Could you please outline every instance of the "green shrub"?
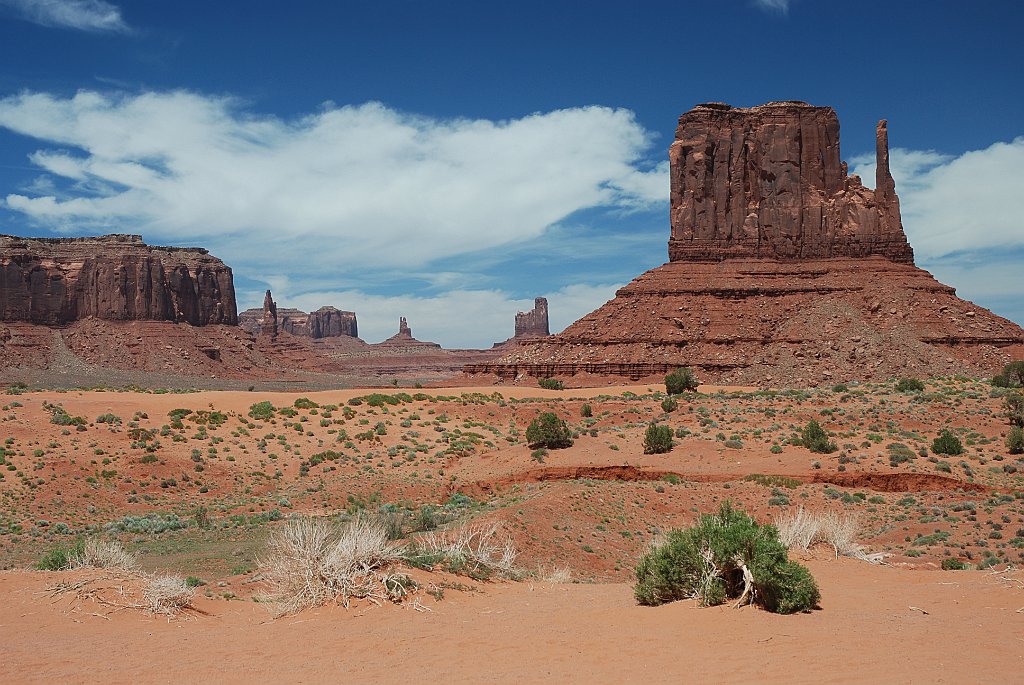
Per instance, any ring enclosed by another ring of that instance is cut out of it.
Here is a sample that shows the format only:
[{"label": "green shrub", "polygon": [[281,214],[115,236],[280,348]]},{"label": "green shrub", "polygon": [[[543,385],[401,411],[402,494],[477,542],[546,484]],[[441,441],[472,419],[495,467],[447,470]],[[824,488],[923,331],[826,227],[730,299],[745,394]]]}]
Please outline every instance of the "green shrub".
[{"label": "green shrub", "polygon": [[1004,406],[1006,417],[1011,425],[1016,426],[1024,427],[1024,394],[1018,393],[1010,393],[1004,399]]},{"label": "green shrub", "polygon": [[935,454],[954,455],[960,455],[964,451],[963,446],[959,438],[948,429],[943,429],[938,436],[933,441],[931,449]]},{"label": "green shrub", "polygon": [[698,380],[691,369],[684,367],[675,370],[667,375],[665,379],[665,383],[668,394],[673,395],[679,394],[696,390],[699,384]]},{"label": "green shrub", "polygon": [[564,386],[563,382],[557,379],[551,378],[542,378],[538,380],[538,385],[542,388],[552,390],[563,390]]},{"label": "green shrub", "polygon": [[635,597],[641,605],[657,605],[681,599],[696,598],[705,606],[721,604],[730,599],[740,598],[744,591],[744,567],[751,575],[752,601],[771,612],[791,613],[813,609],[821,598],[814,579],[806,568],[788,558],[786,549],[773,526],[760,526],[749,516],[726,501],[716,514],[702,514],[693,528],[669,531],[666,541],[641,558],[636,569]]},{"label": "green shrub", "polygon": [[832,387],[832,391],[835,393],[845,393],[849,391],[848,385],[842,384],[837,384]]},{"label": "green shrub", "polygon": [[267,401],[252,404],[248,413],[251,418],[259,420],[270,420],[274,415],[275,409],[271,402]]},{"label": "green shrub", "polygon": [[1024,386],[1024,360],[1019,360],[1008,363],[1003,369],[1002,372],[994,377],[992,381],[993,385],[1000,387],[1020,387]]},{"label": "green shrub", "polygon": [[67,546],[61,546],[50,549],[33,567],[38,570],[45,570],[56,571],[70,569],[73,559],[81,555],[84,549],[84,541],[78,540],[73,545]]},{"label": "green shrub", "polygon": [[543,447],[554,449],[564,448],[572,446],[573,442],[570,431],[565,421],[552,412],[543,412],[529,424],[526,433],[528,446],[532,449]]},{"label": "green shrub", "polygon": [[301,397],[296,399],[293,406],[298,409],[308,409],[319,408],[319,404],[305,397]]},{"label": "green shrub", "polygon": [[827,454],[837,451],[838,447],[834,441],[830,441],[828,433],[824,430],[816,420],[810,420],[801,432],[800,443],[811,451],[816,453]]},{"label": "green shrub", "polygon": [[896,390],[900,392],[919,392],[925,389],[924,383],[920,379],[909,377],[903,377],[897,383]]},{"label": "green shrub", "polygon": [[667,426],[653,424],[647,427],[644,437],[643,448],[644,454],[656,454],[669,452],[673,445],[671,428]]},{"label": "green shrub", "polygon": [[1024,429],[1020,426],[1013,426],[1010,430],[1006,440],[1006,446],[1010,454],[1020,454],[1024,453]]},{"label": "green shrub", "polygon": [[661,407],[664,412],[669,413],[674,412],[678,407],[678,401],[672,397],[668,397],[661,402]]},{"label": "green shrub", "polygon": [[941,567],[944,570],[965,570],[970,568],[970,565],[956,558],[950,557],[942,560]]},{"label": "green shrub", "polygon": [[589,403],[586,403],[581,406],[580,412],[582,417],[588,418],[593,416],[593,412],[592,407]]}]

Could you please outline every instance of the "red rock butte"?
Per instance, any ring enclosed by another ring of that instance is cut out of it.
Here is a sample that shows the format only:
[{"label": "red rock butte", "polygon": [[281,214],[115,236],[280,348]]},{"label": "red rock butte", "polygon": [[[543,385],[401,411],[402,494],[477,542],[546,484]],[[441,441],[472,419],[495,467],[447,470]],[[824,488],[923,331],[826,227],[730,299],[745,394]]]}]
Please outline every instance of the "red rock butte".
[{"label": "red rock butte", "polygon": [[118,321],[166,321],[200,326],[238,323],[231,269],[204,249],[147,246],[138,235],[115,234],[101,237],[45,239],[0,235],[0,321],[23,322],[46,325],[62,325],[90,317]]},{"label": "red rock butte", "polygon": [[839,121],[833,109],[799,102],[775,102],[747,109],[719,103],[702,104],[681,116],[669,153],[671,178],[669,262],[643,274],[617,292],[615,298],[555,336],[523,344],[499,360],[466,366],[467,373],[495,374],[505,379],[593,374],[639,379],[659,375],[682,366],[694,367],[703,381],[748,384],[793,384],[848,380],[880,380],[900,375],[990,374],[1011,358],[1024,355],[1024,329],[956,296],[955,291],[914,265],[913,252],[902,227],[899,204],[889,166],[887,123],[881,120],[876,129],[876,189],[867,189],[840,158]]}]

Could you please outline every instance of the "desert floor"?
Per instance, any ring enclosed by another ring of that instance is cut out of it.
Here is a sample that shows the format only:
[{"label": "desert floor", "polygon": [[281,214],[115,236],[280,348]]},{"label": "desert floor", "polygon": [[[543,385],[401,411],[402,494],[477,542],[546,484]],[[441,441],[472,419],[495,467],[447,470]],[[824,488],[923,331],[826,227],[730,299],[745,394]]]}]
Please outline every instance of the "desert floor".
[{"label": "desert floor", "polygon": [[490,583],[479,592],[448,592],[442,601],[424,600],[425,612],[394,606],[326,607],[271,621],[264,607],[250,602],[198,599],[196,612],[172,620],[49,595],[46,588],[86,572],[0,572],[0,633],[4,646],[4,682],[161,683],[333,682],[400,683],[431,681],[461,683],[860,682],[911,683],[1019,683],[1024,661],[1024,587],[1019,574],[964,571],[954,574],[894,569],[845,559],[808,561],[823,590],[820,611],[785,617],[750,608],[701,608],[687,601],[654,608],[636,606],[627,584]]},{"label": "desert floor", "polygon": [[[662,385],[549,390],[519,386],[327,391],[314,393],[51,391],[14,393],[0,400],[0,569],[0,642],[4,648],[0,680],[96,682],[406,682],[428,678],[456,682],[856,682],[1012,682],[1020,679],[1024,648],[1024,538],[1024,460],[1006,450],[1002,391],[971,379],[930,379],[922,392],[898,392],[892,383],[774,391],[705,387],[666,406]],[[305,514],[342,520],[362,511],[389,516],[407,543],[426,533],[482,522],[498,525],[517,547],[524,580],[510,582],[415,571],[424,588],[445,589],[442,598],[423,590],[403,605],[322,607],[275,620],[259,600],[266,539],[291,516]],[[884,555],[884,566],[840,558],[820,547],[801,553],[823,589],[820,610],[795,616],[776,616],[757,609],[701,608],[688,601],[656,608],[637,607],[629,586],[637,559],[667,530],[689,524],[727,499],[765,523],[794,511],[831,512],[856,522],[865,551]],[[171,572],[200,580],[194,609],[170,619],[123,606],[135,580],[94,571],[27,571],[44,553],[96,534],[118,539],[149,572]],[[525,445],[525,427],[542,411],[554,412],[574,430],[574,446],[541,454]],[[814,454],[794,440],[810,419],[818,420],[837,443],[832,453]],[[643,454],[643,433],[651,421],[672,427],[676,444],[668,454]],[[934,454],[931,440],[947,427],[964,442],[960,456]],[[947,559],[978,570],[940,571]]]}]

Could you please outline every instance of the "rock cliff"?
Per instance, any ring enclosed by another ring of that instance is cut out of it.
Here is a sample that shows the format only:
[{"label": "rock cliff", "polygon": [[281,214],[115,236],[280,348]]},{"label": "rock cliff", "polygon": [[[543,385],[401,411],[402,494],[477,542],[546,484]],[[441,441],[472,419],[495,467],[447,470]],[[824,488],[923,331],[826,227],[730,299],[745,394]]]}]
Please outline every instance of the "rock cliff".
[{"label": "rock cliff", "polygon": [[955,291],[916,266],[901,223],[899,203],[889,169],[887,124],[882,120],[876,130],[877,188],[868,190],[840,159],[838,120],[833,109],[786,101],[742,110],[721,104],[701,104],[680,118],[675,141],[669,150],[671,183],[669,263],[643,274],[617,292],[615,298],[555,336],[524,343],[499,360],[467,366],[465,372],[495,374],[503,378],[589,374],[652,379],[680,366],[693,366],[705,382],[795,386],[842,380],[880,380],[903,374],[942,375],[965,372],[983,376],[1024,353],[1024,329],[956,296]]},{"label": "rock cliff", "polygon": [[138,235],[111,235],[88,238],[65,238],[59,239],[25,238],[0,235],[0,320],[57,326],[83,319],[168,321],[199,326],[238,323],[231,269],[204,249],[147,246]]},{"label": "rock cliff", "polygon": [[894,183],[889,171],[886,121],[880,122],[876,132],[877,175],[875,191],[865,188],[857,176],[848,176],[840,155],[838,118],[832,109],[799,102],[779,102],[751,108],[736,108],[720,103],[702,104],[680,117],[674,141],[669,150],[671,187],[671,234],[669,249],[670,261],[714,261],[735,257],[790,259],[883,256],[895,262],[913,264],[913,252],[903,231]]}]

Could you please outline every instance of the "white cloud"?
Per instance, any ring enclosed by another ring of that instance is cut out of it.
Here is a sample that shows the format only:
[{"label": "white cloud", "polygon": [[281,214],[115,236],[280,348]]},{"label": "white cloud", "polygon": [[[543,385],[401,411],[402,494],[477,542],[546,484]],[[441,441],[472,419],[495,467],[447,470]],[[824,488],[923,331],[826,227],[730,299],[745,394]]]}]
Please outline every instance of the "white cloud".
[{"label": "white cloud", "polygon": [[[892,149],[890,163],[900,201],[904,226],[917,255],[924,262],[955,253],[982,250],[1004,250],[1024,247],[1024,213],[1018,200],[1024,184],[1024,136],[1007,143],[999,142],[981,150],[967,152],[956,157],[931,151]],[[871,185],[874,181],[875,163],[873,154],[851,159],[851,169]]]},{"label": "white cloud", "polygon": [[[274,291],[274,297],[280,307],[291,307],[311,311],[328,304],[356,312],[360,337],[369,342],[379,342],[397,332],[399,316],[406,316],[414,336],[420,340],[437,342],[448,348],[484,348],[514,335],[514,313],[531,309],[534,304],[533,299],[517,299],[500,290],[454,290],[430,297],[410,295],[386,296],[356,290],[313,292],[291,297],[284,291]],[[609,300],[623,284],[582,285],[575,284],[547,294],[538,293],[548,298],[551,330],[557,332]],[[262,296],[259,302],[252,299],[239,308],[262,306]]]},{"label": "white cloud", "polygon": [[19,16],[28,21],[48,27],[67,28],[94,32],[112,32],[125,33],[131,30],[122,18],[120,8],[103,0],[0,0],[0,5],[12,8]]},{"label": "white cloud", "polygon": [[783,14],[787,14],[792,0],[753,0],[753,5],[758,8],[763,10],[777,12]]},{"label": "white cloud", "polygon": [[275,265],[310,270],[423,266],[436,259],[504,246],[536,237],[571,213],[587,208],[652,206],[667,201],[667,166],[649,167],[645,160],[651,137],[628,111],[595,106],[540,113],[513,120],[443,120],[401,113],[377,103],[340,107],[326,104],[322,110],[291,121],[251,112],[235,99],[180,92],[114,95],[83,91],[67,99],[43,93],[25,93],[0,100],[0,126],[44,142],[45,147],[31,155],[31,162],[74,189],[74,196],[7,194],[6,205],[45,226],[70,233],[113,229],[143,232],[150,241],[199,242],[219,256],[262,273],[274,273]]}]

